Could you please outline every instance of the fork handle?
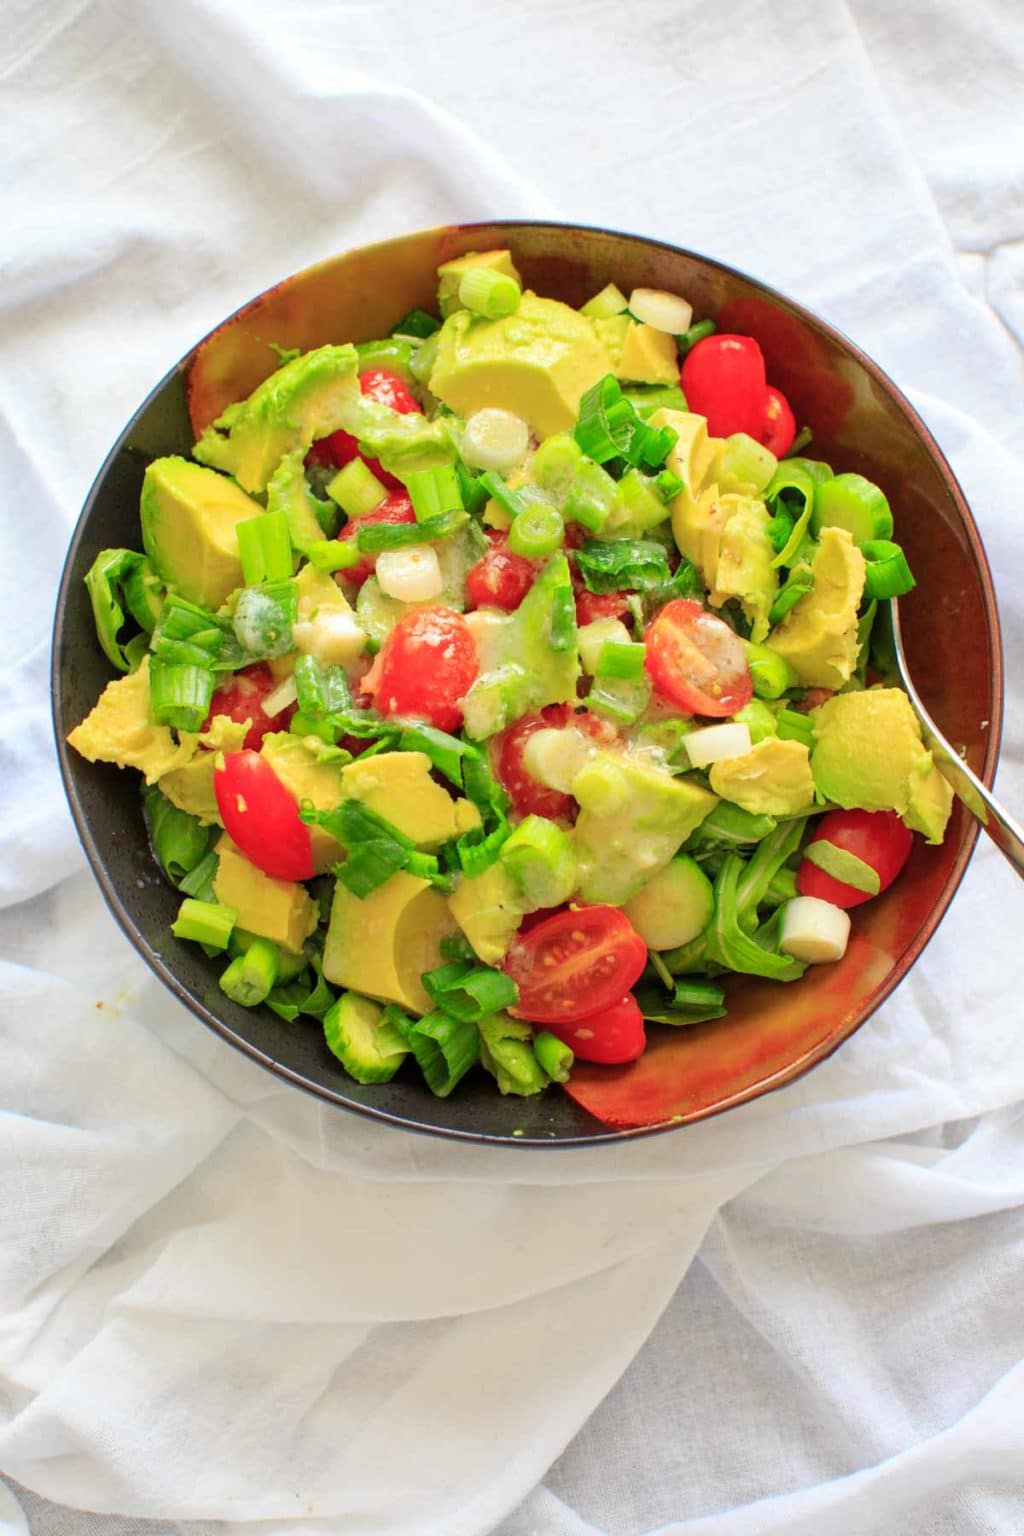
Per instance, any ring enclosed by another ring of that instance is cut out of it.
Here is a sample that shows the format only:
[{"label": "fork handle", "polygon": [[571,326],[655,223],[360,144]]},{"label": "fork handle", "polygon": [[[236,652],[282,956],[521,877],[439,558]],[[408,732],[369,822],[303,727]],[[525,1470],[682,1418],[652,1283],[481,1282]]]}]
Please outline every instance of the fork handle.
[{"label": "fork handle", "polygon": [[937,765],[959,798],[978,821],[1021,878],[1024,879],[1024,830],[956,753],[922,710],[925,740],[931,749]]}]

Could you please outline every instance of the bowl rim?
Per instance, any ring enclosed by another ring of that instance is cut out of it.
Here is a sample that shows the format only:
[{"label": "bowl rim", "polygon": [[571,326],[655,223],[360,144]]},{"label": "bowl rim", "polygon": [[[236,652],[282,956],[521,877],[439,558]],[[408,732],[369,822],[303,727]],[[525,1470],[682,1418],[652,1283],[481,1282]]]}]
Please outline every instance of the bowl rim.
[{"label": "bowl rim", "polygon": [[853,1036],[900,985],[938,929],[963,879],[981,829],[971,817],[955,860],[929,916],[853,1025],[836,1029],[788,1065],[708,1107],[652,1125],[622,1128],[604,1126],[592,1133],[553,1138],[536,1135],[513,1136],[413,1122],[396,1113],[349,1100],[341,1092],[312,1081],[259,1049],[193,996],[162,957],[151,948],[126,909],[91,830],[74,781],[60,686],[60,666],[64,644],[64,621],[74,566],[99,492],[111,466],[148,408],[175,376],[184,375],[201,347],[275,290],[363,250],[385,254],[389,248],[412,239],[440,241],[453,235],[533,229],[606,235],[681,256],[737,278],[773,301],[781,300],[807,324],[844,348],[903,414],[933,460],[959,514],[981,583],[992,696],[981,778],[991,787],[1001,746],[1004,709],[1004,678],[1001,623],[991,570],[981,536],[958,478],[920,414],[886,372],[841,330],[780,289],[725,262],[673,242],[604,226],[543,219],[495,219],[423,228],[337,252],[275,281],[237,307],[196,341],[151,388],[117,436],[94,477],[71,536],[58,586],[51,641],[51,713],[61,776],[75,828],[106,905],[137,953],[184,1006],[230,1045],[283,1080],[328,1103],[407,1132],[490,1146],[544,1148],[591,1147],[663,1134],[706,1120],[796,1082]]}]

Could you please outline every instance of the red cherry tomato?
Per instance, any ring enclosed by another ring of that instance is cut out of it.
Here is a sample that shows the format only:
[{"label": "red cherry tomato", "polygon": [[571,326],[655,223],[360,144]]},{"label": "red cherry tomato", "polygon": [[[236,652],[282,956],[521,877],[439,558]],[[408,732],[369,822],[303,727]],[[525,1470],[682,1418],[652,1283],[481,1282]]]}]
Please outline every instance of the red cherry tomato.
[{"label": "red cherry tomato", "polygon": [[687,355],[682,365],[680,377],[681,385],[691,411],[706,417],[710,435],[717,437],[725,437],[739,431],[757,438],[764,418],[766,379],[764,359],[758,343],[749,336],[715,334],[698,342]]},{"label": "red cherry tomato", "polygon": [[[305,462],[333,466],[340,468],[357,457],[362,457],[367,466],[386,487],[394,490],[401,489],[401,482],[382,468],[377,460],[359,454],[357,439],[342,429],[313,443]],[[401,414],[422,413],[422,409],[399,376],[385,369],[373,368],[360,374],[360,388],[363,395],[395,410]]]},{"label": "red cherry tomato", "polygon": [[[349,521],[338,535],[339,542],[351,542],[355,540],[361,527],[371,524],[388,524],[392,525],[411,524],[417,520],[409,496],[402,491],[390,495],[371,511]],[[369,554],[361,557],[357,564],[342,571],[344,579],[358,587],[375,572],[376,555]]]},{"label": "red cherry tomato", "polygon": [[545,1027],[571,1048],[578,1059],[601,1064],[621,1064],[636,1060],[646,1048],[644,1017],[631,992],[619,1002],[605,1009],[569,1023],[547,1023]]},{"label": "red cherry tomato", "polygon": [[472,607],[497,607],[507,612],[517,609],[529,590],[537,568],[536,563],[511,551],[508,546],[507,533],[491,529],[487,534],[491,547],[469,571],[466,579],[468,601]]},{"label": "red cherry tomato", "polygon": [[384,715],[403,715],[425,719],[441,730],[455,731],[462,722],[462,700],[479,671],[476,648],[466,621],[455,611],[438,605],[413,610],[403,616],[389,634],[370,672],[363,679],[362,688],[374,694],[376,706]]},{"label": "red cherry tomato", "polygon": [[774,386],[767,386],[764,413],[759,431],[756,435],[761,443],[779,459],[788,452],[796,436],[796,425],[794,415],[784,394]]},{"label": "red cherry tomato", "polygon": [[[854,809],[828,812],[818,821],[811,843],[826,841],[854,855],[875,870],[879,877],[881,893],[891,885],[906,863],[912,848],[913,836],[897,815],[889,811],[870,812]],[[871,894],[832,877],[805,858],[797,872],[797,887],[800,894],[819,898],[842,908],[853,907],[871,899]]]},{"label": "red cherry tomato", "polygon": [[494,773],[511,798],[514,814],[523,817],[533,814],[555,820],[573,818],[577,805],[570,795],[549,788],[534,778],[525,767],[524,752],[527,741],[538,729],[563,728],[570,722],[600,744],[610,745],[619,737],[614,725],[587,711],[574,712],[565,704],[547,706],[541,713],[524,716],[494,739],[493,750]]},{"label": "red cherry tomato", "polygon": [[659,691],[688,713],[716,718],[731,716],[754,696],[752,678],[742,642],[724,621],[704,611],[696,600],[676,598],[664,607],[646,631],[646,670]]},{"label": "red cherry tomato", "polygon": [[296,802],[265,758],[250,749],[225,755],[223,766],[214,772],[214,790],[221,819],[228,834],[244,855],[265,874],[281,880],[302,881],[311,878],[314,872],[310,830],[300,819]]},{"label": "red cherry tomato", "polygon": [[639,977],[647,961],[647,947],[620,909],[596,904],[559,913],[514,939],[502,966],[519,987],[519,1001],[511,1012],[517,1017],[539,1023],[568,1023],[591,1017],[617,1004]]},{"label": "red cherry tomato", "polygon": [[264,663],[257,663],[234,673],[215,691],[203,730],[208,729],[215,715],[227,716],[239,724],[249,719],[251,724],[243,742],[243,747],[258,751],[267,732],[286,730],[297,705],[293,703],[272,717],[265,715],[262,706],[263,700],[277,685],[269,667]]},{"label": "red cherry tomato", "polygon": [[626,593],[615,592],[604,594],[595,594],[582,589],[576,596],[576,609],[577,623],[581,626],[602,619],[611,618],[620,619],[630,610]]}]

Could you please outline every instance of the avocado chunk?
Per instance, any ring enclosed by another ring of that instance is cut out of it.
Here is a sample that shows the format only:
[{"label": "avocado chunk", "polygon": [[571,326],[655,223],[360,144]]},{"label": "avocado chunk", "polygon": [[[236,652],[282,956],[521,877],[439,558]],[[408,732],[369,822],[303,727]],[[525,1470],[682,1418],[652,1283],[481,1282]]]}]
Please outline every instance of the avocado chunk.
[{"label": "avocado chunk", "polygon": [[775,552],[768,533],[771,518],[763,502],[753,497],[729,494],[719,497],[719,511],[722,521],[720,529],[709,523],[709,535],[717,535],[717,558],[703,569],[702,574],[709,587],[711,606],[719,607],[730,598],[737,598],[751,626],[751,640],[758,644],[768,634],[770,610],[778,590],[778,575],[772,564]]},{"label": "avocado chunk", "polygon": [[[272,732],[264,737],[260,754],[270,765],[278,778],[299,804],[307,801],[314,809],[324,811],[336,808],[343,798],[342,781],[343,770],[339,764],[318,758],[305,744],[301,738],[288,732]],[[343,852],[339,843],[322,826],[310,826],[314,870],[318,875],[327,872],[343,858]]]},{"label": "avocado chunk", "polygon": [[522,281],[508,250],[494,250],[481,253],[471,252],[443,264],[438,269],[438,304],[441,316],[445,318],[460,309],[459,290],[462,278],[470,269],[483,267],[509,277],[522,287]]},{"label": "avocado chunk", "polygon": [[598,340],[608,355],[613,371],[620,376],[619,364],[626,336],[633,321],[627,313],[620,313],[612,316],[591,318],[591,323]]},{"label": "avocado chunk", "polygon": [[292,953],[300,953],[303,943],[317,927],[317,907],[302,884],[271,878],[247,860],[225,834],[217,843],[218,869],[214,881],[214,890],[219,903],[237,911],[237,927],[257,936],[271,940]]},{"label": "avocado chunk", "polygon": [[566,305],[526,291],[515,314],[491,322],[461,309],[446,319],[439,334],[438,351],[429,386],[433,394],[462,416],[488,406],[503,409],[524,418],[537,438],[573,429],[582,395],[612,369],[609,356],[598,340],[590,321]]},{"label": "avocado chunk", "polygon": [[761,740],[746,754],[714,763],[709,774],[711,786],[715,793],[752,814],[793,818],[814,808],[815,785],[811,770],[809,749],[801,742],[770,736]]},{"label": "avocado chunk", "polygon": [[337,508],[330,502],[324,502],[315,496],[307,481],[304,467],[305,449],[299,447],[283,457],[270,479],[267,488],[267,511],[284,513],[293,547],[303,553],[308,553],[311,544],[321,541],[336,530],[339,516]]},{"label": "avocado chunk", "polygon": [[67,735],[68,743],[88,761],[100,761],[141,770],[147,784],[155,783],[167,774],[189,762],[196,752],[196,736],[183,734],[180,742],[176,742],[169,727],[151,723],[149,657],[145,656],[136,671],[109,682],[89,715]]},{"label": "avocado chunk", "polygon": [[295,578],[297,597],[297,617],[292,629],[292,641],[297,651],[314,656],[325,665],[350,665],[364,652],[366,643],[366,632],[345,596],[332,576],[307,562]]},{"label": "avocado chunk", "polygon": [[416,842],[417,847],[429,851],[458,835],[456,806],[451,796],[431,778],[431,763],[426,754],[418,751],[381,752],[355,761],[341,770],[342,795],[359,801]]},{"label": "avocado chunk", "polygon": [[433,1007],[421,983],[422,973],[441,965],[440,940],[454,934],[458,927],[444,897],[427,882],[399,871],[361,900],[338,881],[336,885],[323,959],[324,976],[329,982],[397,1005],[421,1016]]},{"label": "avocado chunk", "polygon": [[827,800],[845,808],[896,811],[911,830],[922,832],[930,843],[940,843],[952,808],[953,793],[923,741],[920,727],[906,694],[898,688],[874,688],[836,695],[810,713],[815,739],[811,754],[811,767],[817,791]]},{"label": "avocado chunk", "polygon": [[225,715],[216,715],[210,723],[210,728],[199,735],[199,745],[206,750],[198,751],[188,762],[164,775],[158,780],[158,786],[167,799],[178,808],[196,817],[202,826],[222,825],[214,788],[214,775],[218,753],[239,751],[252,721],[237,722]]},{"label": "avocado chunk", "polygon": [[[561,553],[552,557],[540,572],[520,606],[512,614],[488,616],[486,640],[487,669],[481,671],[462,703],[466,732],[475,739],[486,739],[530,711],[556,702],[575,702],[580,667],[571,578],[567,558]],[[558,650],[552,643],[554,619],[568,615],[568,627],[562,638],[567,642]]]},{"label": "avocado chunk", "polygon": [[140,502],[140,516],[144,549],[159,576],[188,600],[206,608],[218,609],[233,590],[244,584],[237,540],[237,524],[262,514],[263,508],[229,478],[179,457],[172,456],[154,460],[146,468]]},{"label": "avocado chunk", "polygon": [[[635,895],[654,874],[666,866],[686,840],[718,803],[718,797],[691,780],[673,776],[657,767],[614,753],[596,753],[573,782],[573,792],[583,805],[575,829],[579,895],[584,901],[621,906]],[[601,784],[601,802],[584,792],[583,777]]]},{"label": "avocado chunk", "polygon": [[307,451],[312,442],[350,424],[358,414],[361,398],[358,377],[358,355],[353,345],[327,345],[293,358],[262,382],[245,401],[232,404],[202,435],[193,449],[194,457],[205,465],[228,472],[249,492],[263,492],[285,454]]},{"label": "avocado chunk", "polygon": [[770,646],[789,663],[803,685],[839,689],[851,678],[858,659],[858,612],[864,588],[866,566],[864,557],[845,528],[825,527],[812,563],[813,586],[771,634]]},{"label": "avocado chunk", "polygon": [[666,468],[683,479],[683,488],[672,504],[672,524],[674,537],[681,554],[699,567],[703,564],[700,534],[709,509],[717,499],[713,470],[724,440],[711,438],[708,433],[706,419],[700,415],[662,407],[651,415],[651,426],[670,427],[677,433],[678,440],[667,456]]},{"label": "avocado chunk", "polygon": [[630,319],[624,335],[616,366],[616,372],[619,378],[630,382],[650,384],[679,384],[679,365],[676,341],[672,335],[657,330],[649,325]]},{"label": "avocado chunk", "polygon": [[516,932],[526,909],[519,888],[504,864],[497,862],[474,878],[460,878],[454,892],[448,897],[448,905],[451,913],[481,961],[493,965],[500,964]]}]

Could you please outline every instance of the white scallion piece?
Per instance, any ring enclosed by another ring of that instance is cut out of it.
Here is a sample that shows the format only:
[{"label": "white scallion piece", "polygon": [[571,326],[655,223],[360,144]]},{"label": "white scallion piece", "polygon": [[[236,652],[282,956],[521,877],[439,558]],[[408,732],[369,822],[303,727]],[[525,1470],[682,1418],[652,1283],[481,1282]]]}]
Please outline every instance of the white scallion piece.
[{"label": "white scallion piece", "polygon": [[526,421],[513,413],[497,408],[486,407],[477,411],[467,419],[461,450],[464,462],[474,468],[507,472],[518,467],[524,461],[529,445],[529,429]]},{"label": "white scallion piece", "polygon": [[700,769],[721,761],[745,755],[751,751],[752,744],[749,728],[745,723],[727,722],[693,731],[684,738],[685,749],[692,767]]},{"label": "white scallion piece", "polygon": [[547,787],[566,794],[571,792],[573,781],[594,750],[594,743],[580,731],[570,726],[563,728],[547,728],[537,731],[528,738],[523,749],[523,766],[531,776]]},{"label": "white scallion piece", "polygon": [[613,618],[596,619],[578,629],[578,641],[581,664],[585,673],[592,676],[596,674],[600,653],[605,642],[628,643],[633,639],[630,632],[621,620]]},{"label": "white scallion piece", "polygon": [[266,695],[262,703],[263,713],[271,719],[279,714],[297,699],[297,690],[294,676],[290,675],[282,680],[271,692]]},{"label": "white scallion piece", "polygon": [[376,576],[382,591],[397,600],[405,602],[428,601],[440,595],[444,586],[443,576],[436,550],[430,544],[408,548],[382,552],[376,558]]},{"label": "white scallion piece", "polygon": [[692,306],[679,296],[666,291],[646,288],[635,288],[629,298],[629,310],[638,321],[664,333],[681,335],[690,328],[693,313]]},{"label": "white scallion piece", "polygon": [[827,901],[807,896],[798,896],[788,902],[784,908],[779,946],[782,952],[809,964],[830,963],[842,959],[845,954],[851,928],[851,920],[848,912]]}]

